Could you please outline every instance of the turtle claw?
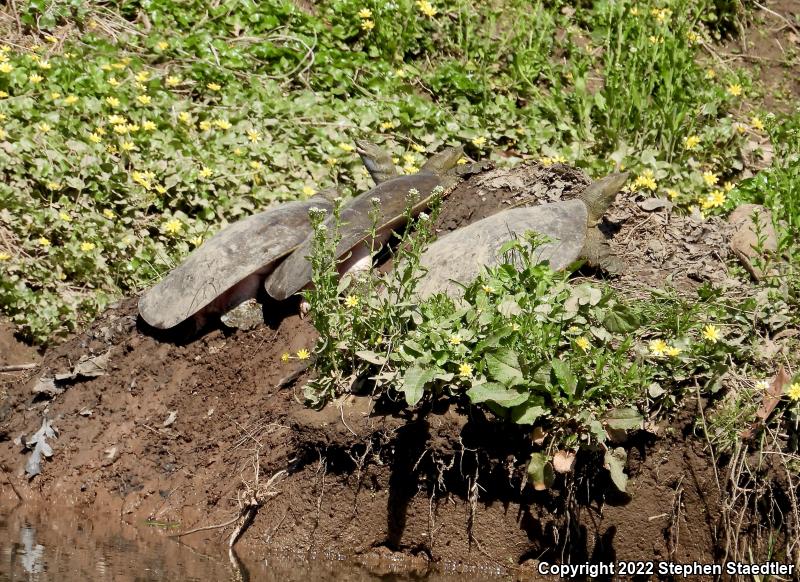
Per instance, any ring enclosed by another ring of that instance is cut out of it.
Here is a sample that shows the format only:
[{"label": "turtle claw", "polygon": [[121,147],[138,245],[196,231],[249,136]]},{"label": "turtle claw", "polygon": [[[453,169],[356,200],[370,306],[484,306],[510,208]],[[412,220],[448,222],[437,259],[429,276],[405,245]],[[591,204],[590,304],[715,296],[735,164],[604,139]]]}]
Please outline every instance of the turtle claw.
[{"label": "turtle claw", "polygon": [[311,309],[311,305],[307,300],[303,299],[300,304],[299,309],[299,315],[301,319],[305,319]]}]

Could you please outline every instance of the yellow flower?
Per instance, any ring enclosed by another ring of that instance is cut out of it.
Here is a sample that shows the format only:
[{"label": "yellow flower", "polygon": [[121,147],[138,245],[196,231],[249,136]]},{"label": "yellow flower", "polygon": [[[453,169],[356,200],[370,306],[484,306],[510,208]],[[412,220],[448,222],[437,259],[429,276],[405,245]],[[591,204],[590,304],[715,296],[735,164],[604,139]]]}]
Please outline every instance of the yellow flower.
[{"label": "yellow flower", "polygon": [[638,176],[633,185],[634,189],[645,188],[654,191],[657,189],[657,183],[654,177],[653,171],[648,169]]},{"label": "yellow flower", "polygon": [[679,192],[677,190],[673,189],[667,189],[666,192],[669,197],[674,200],[675,199],[679,196]]},{"label": "yellow flower", "polygon": [[702,207],[704,210],[706,209],[723,206],[725,204],[726,198],[725,193],[721,190],[717,189],[712,192],[704,199],[702,203]]},{"label": "yellow flower", "polygon": [[47,188],[52,191],[56,191],[61,189],[61,184],[57,182],[49,181],[46,185]]},{"label": "yellow flower", "polygon": [[166,189],[163,185],[157,184],[154,187],[157,193],[162,194],[162,195],[166,193]]},{"label": "yellow flower", "polygon": [[368,8],[362,8],[358,13],[358,17],[362,19],[368,19],[372,17],[372,11]]},{"label": "yellow flower", "polygon": [[705,171],[702,176],[704,181],[707,186],[713,186],[717,184],[718,180],[718,175],[710,171]]},{"label": "yellow flower", "polygon": [[244,150],[240,147],[238,146],[234,148],[233,153],[236,156],[241,156],[244,152]]},{"label": "yellow flower", "polygon": [[350,308],[354,308],[358,306],[359,302],[359,301],[358,297],[352,295],[348,295],[345,299],[345,305]]},{"label": "yellow flower", "polygon": [[0,262],[7,261],[11,258],[11,255],[9,253],[5,252],[0,252]]},{"label": "yellow flower", "polygon": [[283,353],[280,358],[282,362],[288,362],[290,358],[290,354],[288,353]]},{"label": "yellow flower", "polygon": [[38,67],[44,70],[49,70],[53,67],[52,66],[48,61],[41,61],[38,63]]},{"label": "yellow flower", "polygon": [[691,150],[695,149],[700,142],[701,141],[699,137],[695,135],[692,135],[685,138],[685,147],[687,150]]},{"label": "yellow flower", "polygon": [[117,153],[117,149],[115,145],[113,144],[108,144],[106,147],[106,151],[109,153],[113,154]]},{"label": "yellow flower", "polygon": [[218,119],[214,121],[214,123],[219,129],[223,130],[227,130],[231,128],[232,126],[230,122],[224,119]]},{"label": "yellow flower", "polygon": [[326,160],[326,163],[331,166],[335,166],[338,162],[339,161],[335,158],[328,157]]},{"label": "yellow flower", "polygon": [[449,339],[449,343],[452,345],[460,345],[462,341],[462,340],[459,335],[455,334],[457,335],[451,335]]},{"label": "yellow flower", "polygon": [[178,114],[178,117],[180,121],[188,125],[191,121],[191,117],[189,113],[184,111]]},{"label": "yellow flower", "polygon": [[340,142],[338,145],[339,148],[348,153],[354,151],[354,147],[348,143]]},{"label": "yellow flower", "polygon": [[181,232],[183,225],[181,221],[175,218],[173,218],[164,224],[164,231],[168,234],[174,236]]},{"label": "yellow flower", "polygon": [[714,69],[708,69],[705,75],[706,79],[713,79],[716,77],[716,73]]},{"label": "yellow flower", "polygon": [[120,124],[118,125],[114,125],[113,127],[113,131],[118,134],[122,135],[128,133],[128,128],[127,124]]},{"label": "yellow flower", "polygon": [[207,84],[207,88],[212,91],[218,91],[222,88],[220,84],[214,82],[210,82]]},{"label": "yellow flower", "polygon": [[412,174],[417,173],[419,169],[416,165],[412,164],[406,164],[403,169],[406,174]]},{"label": "yellow flower", "polygon": [[169,75],[165,80],[167,87],[172,87],[176,86],[181,83],[181,79],[178,77],[173,75]]},{"label": "yellow flower", "polygon": [[109,116],[108,121],[113,125],[124,124],[127,122],[126,118],[120,115],[116,114],[113,114]]},{"label": "yellow flower", "polygon": [[38,128],[41,133],[45,133],[49,132],[52,128],[49,124],[43,122],[39,124]]},{"label": "yellow flower", "polygon": [[115,97],[111,96],[110,96],[106,98],[106,102],[112,107],[114,108],[119,107],[120,103],[119,99]]},{"label": "yellow flower", "polygon": [[313,188],[309,186],[304,186],[302,190],[303,195],[307,197],[313,196],[316,192],[317,191]]},{"label": "yellow flower", "polygon": [[60,92],[51,92],[50,97],[52,98],[50,99],[56,100],[61,97],[61,96]]},{"label": "yellow flower", "polygon": [[10,63],[6,62],[3,62],[0,66],[0,73],[4,73],[7,74],[13,71],[14,67]]},{"label": "yellow flower", "polygon": [[304,348],[302,348],[296,352],[297,358],[301,360],[305,360],[309,358],[310,354],[308,350]]},{"label": "yellow flower", "polygon": [[70,222],[72,221],[72,217],[67,213],[63,211],[62,210],[59,214],[59,218],[64,221],[66,222]]},{"label": "yellow flower", "polygon": [[751,124],[755,129],[759,131],[764,131],[765,127],[762,120],[757,116],[753,116],[751,119]]},{"label": "yellow flower", "polygon": [[786,392],[790,400],[795,401],[800,400],[800,382],[793,382]]},{"label": "yellow flower", "polygon": [[143,187],[147,190],[149,190],[151,186],[151,178],[144,173],[137,171],[133,171],[131,175],[132,180]]},{"label": "yellow flower", "polygon": [[37,84],[41,82],[44,78],[40,75],[39,75],[35,73],[31,75],[29,75],[28,80],[33,84]]},{"label": "yellow flower", "polygon": [[261,162],[257,160],[251,160],[249,163],[250,167],[255,170],[260,170],[263,166]]},{"label": "yellow flower", "polygon": [[111,219],[115,218],[115,216],[114,212],[109,209],[104,209],[103,212],[103,214],[106,218]]},{"label": "yellow flower", "polygon": [[431,18],[437,14],[437,10],[429,1],[425,0],[417,0],[417,5],[419,10],[427,17]]},{"label": "yellow flower", "polygon": [[681,348],[674,346],[670,346],[665,350],[665,354],[670,357],[674,357],[678,356],[681,352]]},{"label": "yellow flower", "polygon": [[39,245],[44,248],[46,248],[50,247],[52,243],[51,242],[50,240],[44,237],[40,237],[38,240]]},{"label": "yellow flower", "polygon": [[714,325],[708,324],[703,330],[703,337],[712,343],[717,343],[721,336],[719,330]]},{"label": "yellow flower", "polygon": [[461,363],[459,366],[459,375],[463,377],[471,377],[473,373],[473,368],[470,364],[466,363]]},{"label": "yellow flower", "polygon": [[255,130],[251,129],[247,131],[247,136],[249,140],[253,143],[257,143],[261,138],[261,136],[259,132]]},{"label": "yellow flower", "polygon": [[650,342],[648,347],[651,354],[657,356],[661,356],[665,354],[669,346],[667,345],[665,341],[661,339],[657,339]]},{"label": "yellow flower", "polygon": [[590,344],[589,340],[584,336],[582,336],[575,340],[576,345],[584,351],[588,351]]},{"label": "yellow flower", "polygon": [[159,50],[163,51],[169,48],[169,43],[165,41],[159,41],[156,46]]},{"label": "yellow flower", "polygon": [[367,31],[374,29],[375,23],[371,20],[362,20],[361,25],[360,25],[362,30]]},{"label": "yellow flower", "polygon": [[143,105],[148,105],[150,104],[152,100],[150,96],[146,95],[142,94],[144,95],[138,95],[136,98],[139,103]]},{"label": "yellow flower", "polygon": [[146,131],[151,131],[155,130],[157,126],[156,125],[155,123],[149,120],[145,120],[142,124],[142,128]]},{"label": "yellow flower", "polygon": [[740,84],[730,84],[727,89],[727,92],[732,96],[737,97],[741,95],[742,93],[742,88]]},{"label": "yellow flower", "polygon": [[142,83],[148,80],[149,78],[149,73],[146,71],[140,71],[135,77],[136,81]]},{"label": "yellow flower", "polygon": [[2,98],[3,99],[8,97],[9,96],[8,92],[0,90],[0,98]]},{"label": "yellow flower", "polygon": [[80,248],[82,252],[89,252],[95,249],[96,247],[97,246],[93,243],[89,242],[85,242],[81,243]]},{"label": "yellow flower", "polygon": [[4,128],[0,128],[0,140],[2,140],[6,139],[8,135]]},{"label": "yellow flower", "polygon": [[480,147],[484,146],[486,142],[486,138],[482,136],[480,136],[473,139],[472,140],[473,145],[480,148]]},{"label": "yellow flower", "polygon": [[196,236],[190,239],[190,241],[193,246],[197,247],[201,245],[203,241],[203,237],[201,236]]},{"label": "yellow flower", "polygon": [[135,144],[131,141],[125,141],[121,144],[120,148],[122,151],[129,152],[134,150],[135,148]]},{"label": "yellow flower", "polygon": [[205,179],[213,175],[213,171],[209,168],[204,166],[199,172],[199,176],[204,179]]},{"label": "yellow flower", "polygon": [[731,191],[735,188],[735,186],[732,182],[728,181],[727,181],[723,184],[723,188],[726,193],[727,193]]},{"label": "yellow flower", "polygon": [[78,102],[79,100],[77,96],[73,95],[69,95],[65,97],[64,102],[67,105],[72,105]]},{"label": "yellow flower", "polygon": [[211,122],[207,120],[204,120],[199,123],[200,130],[206,131],[210,130],[212,126]]},{"label": "yellow flower", "polygon": [[488,285],[484,285],[482,288],[483,292],[487,294],[493,294],[495,293],[495,289],[492,287]]},{"label": "yellow flower", "polygon": [[390,122],[383,122],[379,125],[382,130],[386,130],[391,129],[395,127],[395,123],[392,121],[388,121]]},{"label": "yellow flower", "polygon": [[119,70],[125,69],[126,65],[125,63],[119,62],[118,63],[114,63],[110,66],[113,68]]},{"label": "yellow flower", "polygon": [[140,126],[138,124],[134,124],[128,123],[130,124],[126,124],[126,130],[129,132],[133,133],[139,130]]},{"label": "yellow flower", "polygon": [[463,165],[467,163],[468,161],[466,157],[461,157],[457,162],[458,165]]},{"label": "yellow flower", "polygon": [[412,144],[412,150],[413,148],[415,152],[421,153],[425,151],[425,147],[419,144]]}]

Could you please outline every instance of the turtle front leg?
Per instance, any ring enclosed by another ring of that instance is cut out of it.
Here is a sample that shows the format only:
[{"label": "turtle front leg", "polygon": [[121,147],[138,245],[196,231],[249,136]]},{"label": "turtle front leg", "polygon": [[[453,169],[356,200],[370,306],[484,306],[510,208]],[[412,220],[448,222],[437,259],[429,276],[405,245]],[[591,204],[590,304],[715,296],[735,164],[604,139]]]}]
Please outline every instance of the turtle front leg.
[{"label": "turtle front leg", "polygon": [[584,258],[589,266],[601,269],[611,275],[621,275],[624,270],[624,262],[613,253],[609,243],[601,231],[596,227],[591,227],[587,229],[585,242],[581,254],[581,258]]}]

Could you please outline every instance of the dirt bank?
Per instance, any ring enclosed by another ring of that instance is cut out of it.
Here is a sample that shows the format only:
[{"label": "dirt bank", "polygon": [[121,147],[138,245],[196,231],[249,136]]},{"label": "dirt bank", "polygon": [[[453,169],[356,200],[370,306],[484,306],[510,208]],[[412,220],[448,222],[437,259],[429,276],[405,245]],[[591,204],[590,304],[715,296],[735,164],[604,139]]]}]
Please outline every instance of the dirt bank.
[{"label": "dirt bank", "polygon": [[[281,361],[281,354],[312,347],[316,332],[296,315],[296,301],[265,305],[269,324],[248,332],[228,332],[216,327],[188,344],[152,337],[137,325],[134,298],[110,309],[84,333],[47,352],[41,368],[5,381],[0,408],[0,461],[13,488],[3,484],[0,503],[14,503],[18,494],[26,500],[65,505],[138,523],[148,520],[179,523],[184,530],[230,521],[249,492],[264,488],[271,475],[285,471],[268,489],[272,493],[239,544],[246,551],[276,550],[348,556],[373,568],[426,569],[431,561],[446,568],[530,574],[535,560],[562,561],[652,559],[710,562],[720,558],[717,536],[721,514],[719,484],[702,442],[692,436],[694,410],[681,416],[661,440],[642,432],[630,444],[628,497],[619,494],[597,474],[600,460],[588,455],[580,459],[574,476],[546,492],[535,492],[524,480],[530,437],[520,429],[457,406],[410,411],[377,405],[366,397],[350,397],[319,412],[304,409],[296,393],[303,384],[277,390],[276,384],[300,364]],[[628,263],[627,272],[614,284],[639,289],[669,281],[688,292],[702,280],[725,281],[726,225],[715,218],[707,221],[670,215],[668,206],[643,211],[635,194],[625,193],[611,210],[604,228],[613,237],[611,244]],[[585,176],[567,167],[529,165],[479,174],[457,188],[446,202],[437,225],[444,231],[463,225],[516,203],[573,196],[588,182]],[[55,455],[42,464],[42,473],[30,481],[23,475],[26,457],[17,438],[34,434],[46,416],[59,433],[50,441]],[[82,356],[102,356],[103,376],[62,381],[51,394],[31,394],[38,378],[73,369]],[[232,527],[192,534],[225,542]]]}]

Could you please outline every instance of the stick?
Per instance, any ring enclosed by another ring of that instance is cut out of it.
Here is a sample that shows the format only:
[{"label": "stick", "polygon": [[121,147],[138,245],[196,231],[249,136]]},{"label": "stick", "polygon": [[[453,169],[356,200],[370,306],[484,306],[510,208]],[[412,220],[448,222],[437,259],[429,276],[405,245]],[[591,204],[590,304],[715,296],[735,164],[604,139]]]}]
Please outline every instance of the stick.
[{"label": "stick", "polygon": [[28,370],[36,368],[40,365],[36,363],[26,363],[24,364],[19,364],[3,366],[0,366],[0,373],[14,372]]}]

